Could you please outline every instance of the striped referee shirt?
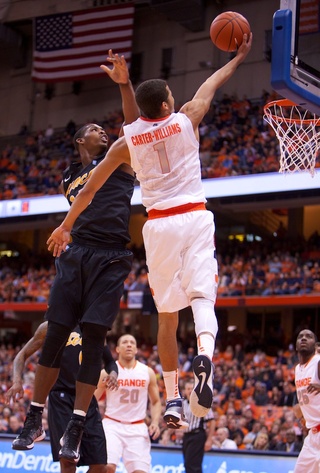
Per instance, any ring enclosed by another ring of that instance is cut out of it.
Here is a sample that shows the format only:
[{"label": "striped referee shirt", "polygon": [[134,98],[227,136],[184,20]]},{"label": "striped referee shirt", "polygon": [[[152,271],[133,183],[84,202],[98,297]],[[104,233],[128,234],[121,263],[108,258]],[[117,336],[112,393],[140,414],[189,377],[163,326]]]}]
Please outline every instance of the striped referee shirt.
[{"label": "striped referee shirt", "polygon": [[212,409],[209,410],[209,411],[204,418],[200,418],[193,415],[190,408],[189,401],[186,399],[184,399],[183,402],[184,413],[187,421],[189,423],[189,427],[184,431],[187,432],[191,432],[197,429],[205,428],[204,424],[214,418]]}]

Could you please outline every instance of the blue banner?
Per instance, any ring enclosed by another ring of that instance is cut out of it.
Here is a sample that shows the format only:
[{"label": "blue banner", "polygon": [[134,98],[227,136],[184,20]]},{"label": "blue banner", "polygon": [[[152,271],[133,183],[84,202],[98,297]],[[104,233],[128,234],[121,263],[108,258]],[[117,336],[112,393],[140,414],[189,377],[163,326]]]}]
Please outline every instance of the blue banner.
[{"label": "blue banner", "polygon": [[[283,454],[279,455],[265,453],[261,454],[241,451],[219,451],[215,450],[206,453],[204,457],[203,466],[203,473],[293,473],[294,466],[296,461],[296,456]],[[0,472],[6,473],[15,472],[60,473],[60,468],[59,463],[52,461],[50,446],[48,442],[41,442],[36,444],[33,450],[29,451],[13,451],[11,448],[11,440],[0,438]],[[151,473],[184,473],[183,456],[180,448],[168,448],[152,446],[152,464]],[[127,473],[122,462],[121,461],[115,473]],[[85,473],[89,467],[78,467],[76,473]]]}]

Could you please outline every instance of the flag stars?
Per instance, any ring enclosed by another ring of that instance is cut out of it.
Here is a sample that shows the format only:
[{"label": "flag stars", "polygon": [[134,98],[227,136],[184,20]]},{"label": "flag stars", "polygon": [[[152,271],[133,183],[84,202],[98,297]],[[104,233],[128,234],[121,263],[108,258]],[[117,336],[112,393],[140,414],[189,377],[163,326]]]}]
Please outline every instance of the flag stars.
[{"label": "flag stars", "polygon": [[36,35],[36,49],[39,51],[54,51],[58,49],[72,48],[72,16],[69,12],[65,14],[60,14],[37,18],[35,27]]}]

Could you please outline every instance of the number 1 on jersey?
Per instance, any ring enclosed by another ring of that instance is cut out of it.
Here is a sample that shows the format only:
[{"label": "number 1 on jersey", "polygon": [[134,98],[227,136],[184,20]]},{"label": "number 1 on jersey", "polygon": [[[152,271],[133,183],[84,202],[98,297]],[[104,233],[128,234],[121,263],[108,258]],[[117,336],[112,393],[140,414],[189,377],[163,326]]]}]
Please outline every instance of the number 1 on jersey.
[{"label": "number 1 on jersey", "polygon": [[165,174],[170,172],[170,167],[165,146],[165,142],[164,141],[160,141],[153,146],[154,150],[156,151],[158,155],[162,173]]}]

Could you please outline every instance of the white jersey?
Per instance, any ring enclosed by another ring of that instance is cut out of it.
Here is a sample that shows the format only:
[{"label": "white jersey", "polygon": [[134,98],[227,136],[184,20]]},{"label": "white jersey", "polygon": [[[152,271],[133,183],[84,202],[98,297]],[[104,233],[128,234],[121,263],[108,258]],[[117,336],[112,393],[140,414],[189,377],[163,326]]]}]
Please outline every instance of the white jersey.
[{"label": "white jersey", "polygon": [[304,365],[298,364],[295,369],[295,382],[298,401],[306,423],[306,427],[309,429],[320,424],[320,399],[319,394],[311,393],[307,393],[307,388],[309,384],[314,383],[320,384],[320,380],[318,376],[318,364],[320,360],[320,354],[316,354]]},{"label": "white jersey", "polygon": [[145,419],[146,415],[148,399],[148,388],[150,380],[149,374],[147,366],[137,360],[134,367],[129,369],[124,367],[116,360],[118,367],[118,390],[114,391],[107,390],[105,415],[115,420],[126,423],[131,423]]},{"label": "white jersey", "polygon": [[161,119],[148,119],[141,117],[131,124],[124,126],[124,133],[131,157],[131,165],[135,172],[141,187],[142,202],[147,211],[154,209],[162,210],[190,203],[199,203],[206,202],[203,186],[201,180],[201,171],[199,155],[199,143],[195,135],[190,119],[184,113],[173,113]]}]

